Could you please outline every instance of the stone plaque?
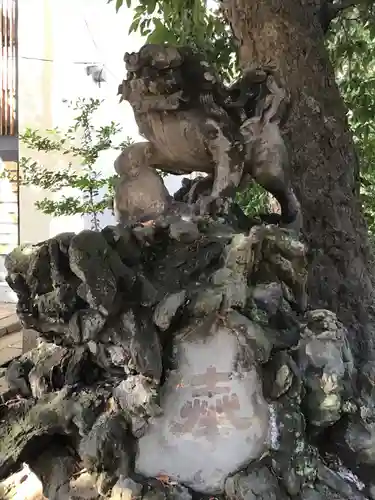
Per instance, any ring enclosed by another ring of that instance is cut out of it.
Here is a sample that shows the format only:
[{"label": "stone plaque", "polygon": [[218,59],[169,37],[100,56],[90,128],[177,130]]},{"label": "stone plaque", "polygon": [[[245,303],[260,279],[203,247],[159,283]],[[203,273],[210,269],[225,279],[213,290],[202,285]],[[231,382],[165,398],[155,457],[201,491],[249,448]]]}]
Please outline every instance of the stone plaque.
[{"label": "stone plaque", "polygon": [[254,366],[248,371],[235,372],[240,348],[236,335],[227,328],[215,326],[207,322],[198,327],[182,334],[176,341],[176,364],[178,368],[170,374],[161,394],[161,404],[164,414],[152,420],[146,433],[139,441],[139,448],[136,461],[136,472],[149,477],[166,475],[202,493],[216,494],[224,491],[224,482],[226,477],[251,461],[260,457],[266,449],[269,425],[268,406],[263,397],[261,384]]}]

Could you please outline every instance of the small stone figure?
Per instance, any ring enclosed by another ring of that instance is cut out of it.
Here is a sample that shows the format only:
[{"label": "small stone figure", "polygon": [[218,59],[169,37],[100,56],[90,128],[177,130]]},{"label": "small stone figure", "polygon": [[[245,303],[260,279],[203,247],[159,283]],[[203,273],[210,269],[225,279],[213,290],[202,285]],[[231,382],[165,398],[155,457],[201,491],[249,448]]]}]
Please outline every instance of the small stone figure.
[{"label": "small stone figure", "polygon": [[164,213],[170,202],[171,198],[160,176],[156,170],[143,164],[144,159],[144,155],[149,147],[149,143],[138,142],[133,147],[125,149],[115,161],[115,168],[120,177],[119,181],[116,187],[115,202],[115,211],[120,222],[124,223],[128,223],[153,219]]}]

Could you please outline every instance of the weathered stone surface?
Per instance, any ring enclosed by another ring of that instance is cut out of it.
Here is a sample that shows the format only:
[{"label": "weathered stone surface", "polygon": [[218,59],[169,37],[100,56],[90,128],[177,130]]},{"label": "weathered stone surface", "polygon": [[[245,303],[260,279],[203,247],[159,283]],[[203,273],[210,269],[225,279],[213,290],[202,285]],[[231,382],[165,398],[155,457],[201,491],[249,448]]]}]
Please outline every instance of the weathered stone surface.
[{"label": "weathered stone surface", "polygon": [[68,447],[61,444],[61,438],[57,437],[55,440],[51,439],[45,449],[40,449],[39,454],[30,461],[30,465],[32,469],[40,479],[43,485],[43,492],[46,498],[50,499],[62,500],[69,497],[70,487],[69,483],[72,476],[77,470],[77,459]]},{"label": "weathered stone surface", "polygon": [[28,397],[31,396],[31,390],[28,378],[30,372],[34,365],[27,355],[23,355],[17,360],[12,361],[6,370],[5,377],[10,389],[15,391],[24,397]]},{"label": "weathered stone surface", "polygon": [[296,397],[300,396],[301,390],[301,381],[298,368],[294,360],[284,351],[276,352],[271,358],[263,370],[263,385],[265,393],[270,399],[274,400],[279,398],[286,393]]},{"label": "weathered stone surface", "polygon": [[104,348],[106,349],[110,359],[111,363],[115,366],[117,366],[123,368],[126,373],[128,370],[129,357],[129,353],[120,345],[109,345]]},{"label": "weathered stone surface", "polygon": [[75,236],[74,233],[63,233],[49,240],[48,241],[48,249],[50,260],[50,270],[51,278],[54,288],[68,283],[72,285],[77,283],[77,279],[70,269],[69,264],[68,252],[71,240]]},{"label": "weathered stone surface", "polygon": [[123,331],[128,333],[130,337],[130,345],[129,347],[132,358],[133,366],[138,372],[159,382],[162,372],[161,345],[156,329],[153,324],[151,316],[146,308],[135,310],[129,310],[120,317],[123,325]]},{"label": "weathered stone surface", "polygon": [[158,328],[163,331],[167,330],[170,326],[178,311],[185,303],[187,295],[186,290],[181,290],[183,291],[173,294],[169,295],[160,302],[155,309],[153,319]]},{"label": "weathered stone surface", "polygon": [[272,463],[273,469],[285,490],[292,496],[297,495],[304,483],[309,483],[315,479],[317,467],[317,449],[310,445],[306,440],[305,428],[306,426],[304,416],[299,406],[298,399],[294,399],[285,397],[272,404],[270,408],[272,427],[272,431],[270,437],[270,445],[273,459]]},{"label": "weathered stone surface", "polygon": [[34,472],[32,471],[27,463],[23,463],[21,468],[2,481],[0,481],[0,499],[5,500],[21,499],[24,500],[44,500],[43,490],[43,486],[40,480]]},{"label": "weathered stone surface", "polygon": [[[64,378],[62,381],[61,379],[64,375],[64,362],[68,362],[68,355],[69,351],[65,348],[60,347],[53,344],[41,344],[38,350],[40,354],[34,366],[29,372],[28,379],[33,397],[39,399],[46,393],[61,389],[64,384]],[[57,387],[54,387],[54,381],[60,377],[60,382]]]},{"label": "weathered stone surface", "polygon": [[142,486],[131,479],[127,477],[120,476],[119,480],[116,483],[113,488],[111,493],[110,500],[134,500],[139,499],[143,496],[141,495],[142,491]]},{"label": "weathered stone surface", "polygon": [[121,262],[119,258],[113,251],[101,234],[90,231],[83,231],[74,237],[71,241],[69,249],[69,256],[70,268],[83,283],[84,287],[81,286],[82,298],[84,298],[93,309],[97,309],[100,313],[106,316],[111,312],[113,307],[118,288],[119,273]]},{"label": "weathered stone surface", "polygon": [[68,320],[72,315],[77,305],[76,288],[72,288],[69,284],[63,284],[57,287],[52,291],[39,295],[34,299],[34,303],[38,310],[38,315],[40,319],[48,321]]},{"label": "weathered stone surface", "polygon": [[223,301],[223,291],[219,287],[215,288],[208,286],[204,290],[200,289],[196,294],[192,300],[188,307],[189,313],[194,317],[201,317],[206,316],[214,312],[219,311],[221,305]]},{"label": "weathered stone surface", "polygon": [[199,238],[200,234],[199,230],[196,224],[190,221],[181,220],[177,222],[174,222],[170,225],[169,232],[171,238],[178,241],[185,243],[191,243]]},{"label": "weathered stone surface", "polygon": [[356,454],[358,462],[364,464],[375,465],[375,422],[369,419],[363,419],[358,415],[352,415],[349,419],[345,427],[344,436],[344,440],[350,450]]},{"label": "weathered stone surface", "polygon": [[140,272],[138,272],[137,277],[137,285],[139,292],[140,297],[139,298],[139,304],[144,307],[149,308],[153,307],[156,304],[160,297],[159,296],[158,291],[150,281]]},{"label": "weathered stone surface", "polygon": [[143,495],[142,499],[153,500],[192,500],[192,494],[190,490],[182,485],[172,480],[169,481],[167,477],[161,476],[156,480],[151,478],[148,483],[148,490]]},{"label": "weathered stone surface", "polygon": [[349,481],[348,490],[342,483],[340,488],[337,483],[336,486],[340,489],[336,490],[332,483],[333,489],[327,484],[324,481],[318,480],[311,486],[303,489],[300,496],[301,500],[344,500],[348,499],[355,500],[368,500],[368,496],[362,493],[351,486]]},{"label": "weathered stone surface", "polygon": [[[90,473],[86,472],[81,472],[79,475],[72,478],[69,483],[66,494],[70,496],[64,498],[69,498],[83,500],[99,500],[101,497],[98,492],[94,478]],[[64,500],[63,496],[60,500]]]},{"label": "weathered stone surface", "polygon": [[[56,345],[44,342],[40,342],[38,346],[31,351],[24,354],[18,359],[13,361],[9,366],[6,372],[6,377],[10,387],[20,391],[23,396],[30,396],[33,390],[39,393],[39,397],[46,392],[54,390],[51,385],[51,381],[52,370],[57,366],[61,364],[68,352],[67,350]],[[40,364],[38,369],[43,371],[41,383],[45,390],[40,394],[34,384],[38,385],[38,374],[35,368]],[[33,387],[30,387],[30,374],[32,375]]]},{"label": "weathered stone surface", "polygon": [[[356,376],[345,329],[329,311],[300,312],[305,298],[304,249],[289,232],[274,226],[257,226],[245,234],[236,233],[225,217],[217,221],[197,217],[198,238],[190,243],[171,237],[171,228],[180,218],[173,212],[146,225],[107,228],[100,233],[85,231],[79,235],[60,235],[30,249],[30,254],[10,257],[8,281],[19,296],[18,310],[23,323],[39,334],[38,346],[9,365],[6,374],[10,389],[0,406],[0,477],[7,473],[41,441],[58,434],[69,442],[79,474],[68,477],[72,456],[57,460],[61,466],[47,481],[52,496],[110,497],[112,493],[131,500],[141,495],[146,500],[190,500],[198,494],[225,495],[231,500],[338,499],[363,500],[371,496],[370,487],[363,489],[351,477],[353,466],[367,470],[375,465],[375,404],[374,363],[365,364],[360,374],[361,399],[352,390]],[[336,441],[346,470],[326,461]],[[143,485],[143,491],[131,488],[130,477]],[[80,471],[85,464],[90,472]]]},{"label": "weathered stone surface", "polygon": [[253,288],[252,293],[252,297],[256,305],[271,315],[276,313],[280,308],[282,303],[283,295],[282,286],[278,283],[268,283],[266,284],[260,284]]},{"label": "weathered stone surface", "polygon": [[[144,435],[147,429],[148,423],[148,421],[144,418],[140,416],[135,415],[131,415],[133,416],[130,416],[130,429],[133,436],[137,439]],[[161,409],[157,412],[155,411],[153,406],[153,408],[151,414],[157,414],[161,412]]]},{"label": "weathered stone surface", "polygon": [[5,267],[9,274],[17,274],[26,275],[28,270],[33,253],[37,251],[40,245],[23,244],[17,247],[5,257],[4,263]]},{"label": "weathered stone surface", "polygon": [[192,495],[190,491],[185,487],[181,485],[177,484],[173,484],[169,487],[168,492],[168,499],[173,500],[192,500]]},{"label": "weathered stone surface", "polygon": [[114,397],[118,399],[121,408],[132,415],[138,416],[142,416],[159,414],[160,410],[156,403],[156,398],[157,394],[155,385],[152,384],[150,380],[141,375],[127,377],[127,379],[122,381],[114,390]]},{"label": "weathered stone surface", "polygon": [[253,355],[254,361],[258,363],[263,363],[268,361],[272,347],[271,339],[267,338],[267,333],[257,324],[253,322],[243,315],[233,310],[227,314],[225,324],[233,331],[242,336],[243,340],[248,344]]},{"label": "weathered stone surface", "polygon": [[236,337],[227,328],[217,327],[211,318],[193,329],[183,332],[175,345],[175,358],[178,368],[170,373],[161,393],[161,405],[164,415],[153,419],[145,434],[139,441],[139,449],[136,461],[136,470],[143,475],[155,477],[162,473],[172,477],[200,492],[209,493],[223,492],[225,477],[252,460],[258,458],[267,449],[268,425],[268,406],[263,398],[260,383],[255,367],[243,372],[237,377],[233,377],[233,367],[241,349]]},{"label": "weathered stone surface", "polygon": [[315,484],[311,487],[305,487],[302,491],[300,496],[301,500],[344,500],[345,497],[341,496],[334,492],[324,485],[320,484]]},{"label": "weathered stone surface", "polygon": [[87,436],[85,436],[81,442],[79,451],[85,466],[91,471],[107,471],[118,477],[121,475],[127,476],[129,471],[129,467],[133,451],[133,446],[129,437],[126,422],[121,414],[111,413],[104,413],[98,419]]},{"label": "weathered stone surface", "polygon": [[101,497],[107,497],[110,495],[112,487],[113,487],[116,482],[117,478],[118,477],[114,477],[109,473],[105,471],[100,472],[92,475],[94,476],[95,474],[96,486],[97,490]]},{"label": "weathered stone surface", "polygon": [[[117,367],[124,373],[138,372],[150,377],[156,381],[160,380],[162,371],[161,348],[159,337],[151,318],[151,311],[147,308],[140,308],[134,309],[128,308],[128,310],[109,320],[102,330],[98,332],[104,320],[102,316],[93,323],[89,321],[86,325],[81,322],[80,327],[90,328],[92,333],[96,331],[96,342],[86,338],[91,353],[99,366],[112,373],[112,368]],[[86,310],[78,312],[86,319]]]},{"label": "weathered stone surface", "polygon": [[111,394],[111,387],[105,385],[93,384],[92,388],[85,387],[81,387],[74,393],[69,396],[71,396],[68,405],[72,406],[72,413],[71,418],[74,425],[77,430],[76,434],[82,437],[86,436],[90,431],[99,415],[103,412],[103,408],[105,409]]},{"label": "weathered stone surface", "polygon": [[364,484],[361,484],[358,480],[355,485],[355,483],[351,481],[345,481],[345,474],[340,474],[332,470],[319,461],[318,463],[317,476],[320,481],[327,486],[333,491],[341,495],[345,498],[356,500],[364,499],[364,497],[359,490],[364,490]]},{"label": "weathered stone surface", "polygon": [[116,184],[115,207],[120,221],[125,224],[142,220],[152,220],[163,214],[167,207],[170,196],[164,184],[162,179],[155,169],[149,168],[144,164],[141,173],[130,167],[125,175],[123,165],[120,169],[119,165],[127,162],[124,150],[116,160],[118,171],[123,173],[119,178]]},{"label": "weathered stone surface", "polygon": [[117,252],[123,262],[130,267],[139,263],[141,259],[141,250],[137,243],[136,239],[130,227],[125,227],[120,224],[115,226],[106,226],[101,232],[109,245]]},{"label": "weathered stone surface", "polygon": [[67,256],[69,248],[71,241],[75,235],[75,233],[71,232],[63,232],[65,233],[60,233],[51,239],[50,241],[55,241],[58,243],[61,253]]},{"label": "weathered stone surface", "polygon": [[52,291],[52,284],[50,268],[50,258],[48,244],[44,242],[31,254],[28,268],[25,276],[26,282],[29,287],[32,296],[41,295]]},{"label": "weathered stone surface", "polygon": [[138,225],[133,228],[132,232],[138,244],[142,247],[147,247],[155,243],[156,227],[153,225]]},{"label": "weathered stone surface", "polygon": [[160,489],[153,489],[154,488],[151,489],[143,495],[143,499],[146,500],[165,500],[167,499],[167,495],[166,492]]},{"label": "weathered stone surface", "polygon": [[330,425],[340,419],[344,403],[352,396],[352,388],[353,360],[346,334],[345,328],[339,323],[335,314],[326,310],[316,310],[307,313],[307,323],[302,333],[298,351],[298,365],[303,375],[305,386],[307,390],[305,401],[310,422],[316,426],[323,427]]},{"label": "weathered stone surface", "polygon": [[50,343],[40,342],[38,346],[24,355],[18,360],[14,361],[8,368],[6,375],[10,387],[17,389],[26,396],[30,395],[30,390],[33,397],[37,399],[41,398],[45,393],[60,390],[66,385],[73,385],[78,381],[82,381],[86,380],[85,369],[88,363],[88,350],[83,346],[70,349]]},{"label": "weathered stone surface", "polygon": [[69,323],[69,330],[72,338],[75,343],[87,342],[91,340],[95,340],[102,329],[106,321],[105,317],[97,311],[93,309],[86,309],[84,310],[80,310],[75,312]]},{"label": "weathered stone surface", "polygon": [[248,470],[230,477],[225,481],[225,492],[228,499],[233,500],[287,500],[288,497],[285,494],[281,489],[276,478],[267,467],[261,465],[252,467]]},{"label": "weathered stone surface", "polygon": [[24,328],[26,329],[22,329],[22,354],[24,354],[35,348],[38,344],[39,332],[33,329],[28,329]]},{"label": "weathered stone surface", "polygon": [[7,414],[7,418],[0,427],[0,466],[1,476],[4,476],[17,462],[24,448],[33,438],[56,433],[63,433],[71,419],[72,414],[70,405],[68,405],[66,398],[67,392],[65,389],[58,392],[44,395],[35,406],[33,401],[29,399],[21,399],[9,407]]}]

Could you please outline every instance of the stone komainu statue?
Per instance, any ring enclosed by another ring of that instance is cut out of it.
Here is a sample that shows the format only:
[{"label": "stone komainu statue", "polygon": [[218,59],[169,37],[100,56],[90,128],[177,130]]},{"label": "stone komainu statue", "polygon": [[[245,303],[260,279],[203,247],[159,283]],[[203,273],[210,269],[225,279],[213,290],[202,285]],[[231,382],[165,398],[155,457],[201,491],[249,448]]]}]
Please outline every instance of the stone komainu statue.
[{"label": "stone komainu statue", "polygon": [[156,216],[166,211],[170,202],[170,196],[155,169],[176,174],[189,174],[195,171],[208,173],[212,180],[211,195],[200,196],[195,206],[201,214],[225,211],[239,189],[243,189],[253,179],[275,196],[281,207],[281,222],[292,223],[299,213],[299,204],[293,192],[288,176],[288,155],[279,128],[280,122],[285,114],[282,110],[288,102],[286,92],[269,69],[248,72],[230,88],[225,87],[208,63],[200,56],[187,47],[179,48],[167,45],[146,44],[136,53],[126,53],[124,58],[128,75],[119,87],[120,98],[129,102],[132,107],[139,130],[148,142],[138,142],[127,147],[116,160],[115,168],[120,177],[116,194],[116,207],[121,219],[136,219],[145,214]]}]

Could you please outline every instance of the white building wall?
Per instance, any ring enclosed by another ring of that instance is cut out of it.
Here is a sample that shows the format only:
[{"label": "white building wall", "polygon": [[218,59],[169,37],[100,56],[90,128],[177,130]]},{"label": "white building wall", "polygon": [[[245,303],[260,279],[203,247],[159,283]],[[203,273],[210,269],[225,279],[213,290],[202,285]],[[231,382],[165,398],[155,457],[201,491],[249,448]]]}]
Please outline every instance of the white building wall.
[{"label": "white building wall", "polygon": [[[137,34],[127,35],[133,14],[125,6],[116,14],[113,3],[107,4],[105,0],[65,0],[61,3],[54,0],[20,0],[19,17],[19,98],[20,132],[28,126],[42,130],[58,126],[61,130],[71,124],[73,116],[63,101],[74,101],[79,97],[93,97],[105,100],[96,120],[98,125],[104,125],[113,120],[123,125],[123,134],[136,140],[140,139],[131,108],[127,103],[118,104],[117,88],[125,74],[123,58],[124,52],[138,50],[145,41]],[[47,195],[34,187],[22,187],[20,197],[20,224],[21,242],[37,242],[63,231],[76,231],[90,227],[89,217],[74,216],[54,218],[43,214],[35,208],[34,203]],[[68,158],[56,155],[36,153],[22,147],[21,155],[30,156],[41,161],[49,168],[60,168]],[[107,81],[99,88],[86,73],[84,62],[101,64]],[[98,159],[98,167],[108,174],[113,173],[113,162],[119,152],[107,151]],[[171,175],[165,183],[172,192],[179,188],[180,180]],[[102,226],[115,222],[109,210],[101,218]],[[61,193],[48,195],[58,197]],[[32,30],[29,20],[33,19]]]},{"label": "white building wall", "polygon": [[[116,14],[114,3],[107,4],[106,0],[19,0],[19,127],[21,134],[27,126],[42,131],[55,127],[63,129],[71,124],[73,115],[63,101],[74,101],[79,97],[95,97],[105,101],[96,118],[98,125],[104,125],[113,120],[122,124],[124,137],[129,135],[135,140],[140,139],[131,108],[127,103],[118,104],[117,88],[125,74],[123,58],[125,51],[137,51],[145,41],[137,34],[127,35],[133,14],[125,6]],[[74,216],[57,218],[45,215],[35,208],[35,202],[45,197],[56,198],[63,193],[47,193],[33,186],[20,188],[20,243],[36,243],[64,231],[79,231],[90,226],[89,217]],[[55,154],[45,154],[26,149],[20,144],[20,155],[38,160],[49,169],[59,169],[68,161],[68,157]],[[102,64],[107,81],[99,88],[86,73],[84,62]],[[113,173],[113,162],[119,152],[107,151],[102,154],[98,161],[98,167],[109,174]],[[15,301],[15,296],[4,282],[0,282],[0,301]],[[180,187],[180,179],[174,175],[165,179],[167,187],[172,193]],[[108,210],[101,218],[101,226],[116,222]]]}]

